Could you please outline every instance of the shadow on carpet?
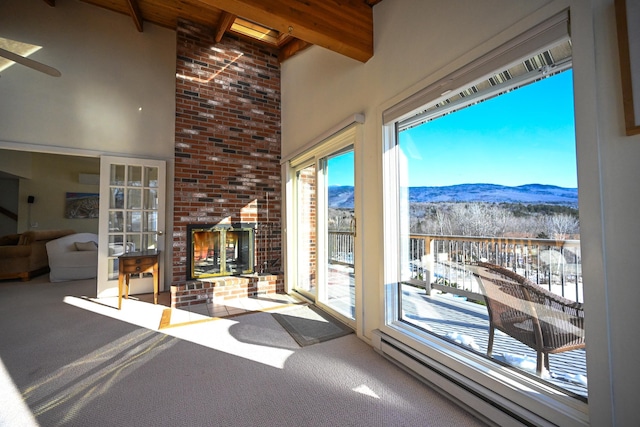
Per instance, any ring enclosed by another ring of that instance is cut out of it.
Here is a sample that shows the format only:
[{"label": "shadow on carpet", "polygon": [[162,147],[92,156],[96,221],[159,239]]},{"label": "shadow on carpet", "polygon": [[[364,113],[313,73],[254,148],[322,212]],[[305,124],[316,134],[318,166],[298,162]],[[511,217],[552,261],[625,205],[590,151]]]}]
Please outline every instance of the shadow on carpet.
[{"label": "shadow on carpet", "polygon": [[343,324],[314,306],[306,305],[282,312],[276,313],[271,313],[272,315],[294,339],[299,345],[303,347],[337,338],[352,333],[352,329]]}]

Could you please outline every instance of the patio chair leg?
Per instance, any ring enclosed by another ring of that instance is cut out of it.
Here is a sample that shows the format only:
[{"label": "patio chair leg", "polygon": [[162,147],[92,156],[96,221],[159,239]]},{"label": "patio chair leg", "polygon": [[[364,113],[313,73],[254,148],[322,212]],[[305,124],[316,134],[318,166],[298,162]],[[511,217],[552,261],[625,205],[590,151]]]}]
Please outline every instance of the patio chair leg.
[{"label": "patio chair leg", "polygon": [[490,357],[491,357],[494,338],[494,334],[495,330],[493,327],[491,327],[489,337],[487,349],[487,356]]},{"label": "patio chair leg", "polygon": [[549,370],[550,372],[549,363],[549,354],[547,353],[545,353],[543,354],[544,358],[544,366],[548,372]]},{"label": "patio chair leg", "polygon": [[542,352],[538,351],[537,354],[537,361],[536,372],[538,376],[541,376],[542,372],[543,359],[545,356]]}]

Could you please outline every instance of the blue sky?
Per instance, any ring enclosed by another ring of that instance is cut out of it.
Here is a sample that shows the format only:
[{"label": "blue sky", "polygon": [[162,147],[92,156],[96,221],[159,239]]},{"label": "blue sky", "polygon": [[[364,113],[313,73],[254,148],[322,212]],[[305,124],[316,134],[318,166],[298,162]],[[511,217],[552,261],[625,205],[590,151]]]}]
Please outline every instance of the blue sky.
[{"label": "blue sky", "polygon": [[562,73],[414,128],[400,133],[400,145],[409,162],[409,186],[441,186],[468,183],[488,183],[512,186],[536,183],[575,188],[577,184],[572,77],[572,70]]},{"label": "blue sky", "polygon": [[350,151],[335,157],[330,157],[328,161],[329,177],[329,186],[354,186],[354,151]]}]

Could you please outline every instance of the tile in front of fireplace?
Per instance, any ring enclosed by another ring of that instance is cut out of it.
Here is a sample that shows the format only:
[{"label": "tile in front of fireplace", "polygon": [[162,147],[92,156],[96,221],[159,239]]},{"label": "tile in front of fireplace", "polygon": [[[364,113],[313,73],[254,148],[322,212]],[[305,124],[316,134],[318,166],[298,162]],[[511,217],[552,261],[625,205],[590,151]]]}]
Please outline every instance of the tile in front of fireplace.
[{"label": "tile in front of fireplace", "polygon": [[237,315],[249,312],[262,311],[274,309],[283,306],[300,303],[300,301],[288,295],[280,294],[270,294],[262,296],[256,297],[241,298],[218,301],[204,305],[194,306],[194,313],[197,309],[199,313],[213,317],[225,317]]}]

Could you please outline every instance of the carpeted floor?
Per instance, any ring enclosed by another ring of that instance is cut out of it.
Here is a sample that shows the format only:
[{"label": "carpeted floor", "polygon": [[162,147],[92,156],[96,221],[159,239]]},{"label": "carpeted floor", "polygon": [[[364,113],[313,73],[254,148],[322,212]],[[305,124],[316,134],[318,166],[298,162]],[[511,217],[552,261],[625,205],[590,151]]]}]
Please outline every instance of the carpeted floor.
[{"label": "carpeted floor", "polygon": [[351,334],[307,347],[300,347],[268,312],[251,314],[159,331],[150,326],[144,327],[104,305],[101,310],[112,310],[112,317],[89,309],[82,304],[94,304],[81,296],[94,297],[96,284],[91,281],[52,283],[36,280],[28,283],[0,282],[0,425],[17,426],[275,426],[478,426],[482,423],[383,358],[355,335]]}]

